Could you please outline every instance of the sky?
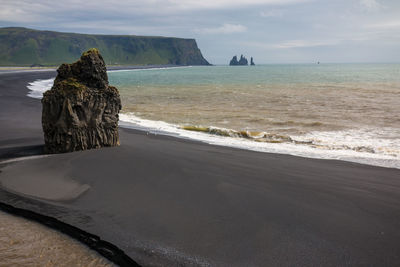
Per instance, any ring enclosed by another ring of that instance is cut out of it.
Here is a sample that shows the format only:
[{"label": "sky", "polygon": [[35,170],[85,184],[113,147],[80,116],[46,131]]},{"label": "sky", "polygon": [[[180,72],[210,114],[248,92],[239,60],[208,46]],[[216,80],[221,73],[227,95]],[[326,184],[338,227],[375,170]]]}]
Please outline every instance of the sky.
[{"label": "sky", "polygon": [[228,64],[233,55],[244,55],[249,58],[254,57],[255,63],[313,63],[318,61],[327,63],[378,62],[400,62],[400,0],[185,0],[131,0],[127,1],[85,0],[65,0],[61,1],[47,0],[0,0],[0,27],[19,26],[36,29],[83,33],[144,35],[195,38],[205,58],[212,64]]}]

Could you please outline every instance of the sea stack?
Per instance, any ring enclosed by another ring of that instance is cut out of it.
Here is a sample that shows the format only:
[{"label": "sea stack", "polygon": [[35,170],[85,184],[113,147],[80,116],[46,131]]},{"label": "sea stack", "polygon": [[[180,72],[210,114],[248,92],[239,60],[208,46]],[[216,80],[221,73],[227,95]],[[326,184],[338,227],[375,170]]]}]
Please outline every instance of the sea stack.
[{"label": "sea stack", "polygon": [[93,48],[83,53],[80,59],[76,62],[72,64],[63,64],[57,69],[58,74],[55,80],[52,88],[44,93],[42,101],[42,125],[44,133],[45,147],[45,153],[62,153],[104,147],[119,146],[118,123],[118,115],[121,108],[121,102],[118,90],[114,87],[109,85],[104,61],[98,50]]},{"label": "sea stack", "polygon": [[243,66],[248,65],[248,61],[242,54],[240,58],[238,61],[237,56],[233,56],[233,57],[230,62],[229,65],[232,66]]}]

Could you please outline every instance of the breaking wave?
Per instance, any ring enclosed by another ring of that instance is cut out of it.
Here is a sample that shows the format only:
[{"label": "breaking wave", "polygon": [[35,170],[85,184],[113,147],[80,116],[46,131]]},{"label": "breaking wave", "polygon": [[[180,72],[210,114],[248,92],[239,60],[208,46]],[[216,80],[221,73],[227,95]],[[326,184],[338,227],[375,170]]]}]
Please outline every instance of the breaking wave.
[{"label": "breaking wave", "polygon": [[[315,131],[304,135],[292,136],[281,134],[263,132],[245,131],[239,131],[211,126],[209,127],[185,125],[177,125],[161,121],[148,120],[138,117],[133,113],[122,113],[120,116],[120,125],[124,127],[137,129],[157,134],[163,134],[182,138],[198,140],[209,144],[232,147],[262,152],[286,154],[311,158],[332,159],[341,160],[377,166],[393,168],[400,168],[400,149],[399,140],[394,138],[381,139],[371,136],[376,136],[376,133],[372,133],[373,129],[368,129],[322,132]],[[385,129],[390,133],[393,129]]]},{"label": "breaking wave", "polygon": [[28,94],[27,93],[28,96],[33,98],[40,99],[43,97],[43,93],[51,88],[53,85],[55,78],[50,78],[52,79],[40,79],[29,83],[27,87],[30,90]]}]

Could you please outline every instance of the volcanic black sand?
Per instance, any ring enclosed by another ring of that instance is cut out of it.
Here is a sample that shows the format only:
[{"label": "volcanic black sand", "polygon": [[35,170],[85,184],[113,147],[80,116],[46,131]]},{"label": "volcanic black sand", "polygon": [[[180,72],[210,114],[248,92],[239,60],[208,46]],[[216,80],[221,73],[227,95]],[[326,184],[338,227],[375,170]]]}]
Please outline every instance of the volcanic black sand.
[{"label": "volcanic black sand", "polygon": [[[101,237],[117,246],[140,264],[172,266],[179,265],[252,266],[400,266],[400,170],[376,167],[339,161],[308,159],[285,155],[261,153],[221,147],[138,131],[120,128],[121,147],[47,156],[1,164],[0,181],[4,189],[0,190],[0,201],[15,206],[50,216]],[[41,104],[39,100],[27,97],[27,83],[39,78],[55,77],[53,72],[10,73],[0,75],[0,158],[4,160],[17,157],[41,154],[43,145],[41,125]]]}]

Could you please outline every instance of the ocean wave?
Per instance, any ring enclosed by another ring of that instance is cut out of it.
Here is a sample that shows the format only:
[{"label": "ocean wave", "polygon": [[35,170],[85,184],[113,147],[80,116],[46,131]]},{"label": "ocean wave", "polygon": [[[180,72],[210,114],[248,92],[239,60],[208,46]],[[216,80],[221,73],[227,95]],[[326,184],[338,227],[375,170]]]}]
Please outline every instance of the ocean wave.
[{"label": "ocean wave", "polygon": [[52,79],[40,79],[29,83],[27,87],[30,91],[28,92],[27,96],[38,99],[40,99],[43,97],[43,93],[48,90],[50,90],[53,85],[55,78],[50,78]]},{"label": "ocean wave", "polygon": [[320,122],[298,122],[290,120],[288,121],[279,121],[269,122],[273,125],[280,126],[298,126],[311,127],[315,127],[324,126],[324,123]]},{"label": "ocean wave", "polygon": [[107,70],[107,73],[112,72],[122,72],[139,71],[143,71],[160,70],[168,70],[173,69],[190,68],[194,66],[172,66],[170,67],[157,67],[139,68],[126,69],[116,70]]},{"label": "ocean wave", "polygon": [[246,130],[238,131],[230,129],[221,128],[215,127],[191,126],[180,126],[180,128],[186,130],[191,131],[202,132],[214,135],[229,137],[239,138],[243,138],[260,142],[278,143],[289,142],[294,142],[290,136],[286,135],[275,134],[263,132],[248,131]]},{"label": "ocean wave", "polygon": [[343,131],[321,132],[316,131],[306,135],[292,136],[261,132],[238,131],[216,127],[206,127],[185,125],[185,126],[173,124],[162,121],[157,121],[144,119],[137,116],[133,113],[122,113],[120,116],[121,126],[124,127],[137,129],[153,133],[173,136],[181,138],[198,140],[209,144],[270,153],[286,154],[310,158],[329,159],[341,160],[383,167],[396,168],[400,169],[400,147],[398,139],[379,139],[373,136],[371,129],[364,129]]},{"label": "ocean wave", "polygon": [[397,139],[387,140],[374,138],[371,134],[372,130],[353,130],[341,131],[319,132],[315,131],[302,136],[292,136],[281,134],[262,132],[257,132],[244,130],[240,131],[229,129],[215,127],[189,126],[180,126],[180,128],[185,130],[199,132],[226,137],[241,138],[258,142],[273,143],[289,143],[299,145],[307,145],[317,149],[332,150],[352,150],[358,152],[363,152],[391,156],[400,158],[400,148]]}]

